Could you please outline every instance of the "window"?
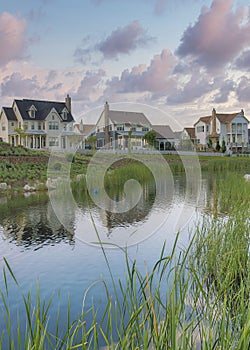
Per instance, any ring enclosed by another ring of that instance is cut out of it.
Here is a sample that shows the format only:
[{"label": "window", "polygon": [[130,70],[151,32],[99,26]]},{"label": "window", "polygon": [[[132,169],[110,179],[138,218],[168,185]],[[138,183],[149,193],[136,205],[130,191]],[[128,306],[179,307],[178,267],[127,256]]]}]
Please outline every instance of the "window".
[{"label": "window", "polygon": [[204,132],[204,126],[198,126],[197,129],[198,134],[200,132]]},{"label": "window", "polygon": [[34,122],[32,122],[31,125],[31,130],[34,130],[35,128]]},{"label": "window", "polygon": [[51,118],[53,120],[55,120],[55,116],[53,114]]},{"label": "window", "polygon": [[142,131],[146,132],[150,130],[149,129],[148,127],[142,127]]},{"label": "window", "polygon": [[50,147],[57,146],[59,145],[59,141],[58,137],[50,137],[49,140],[49,145]]},{"label": "window", "polygon": [[206,125],[206,131],[209,132],[209,125]]},{"label": "window", "polygon": [[38,130],[41,130],[42,128],[42,123],[40,122],[38,122]]},{"label": "window", "polygon": [[117,131],[124,131],[124,125],[122,124],[118,124],[116,128]]},{"label": "window", "polygon": [[43,130],[45,130],[45,122],[43,122]]},{"label": "window", "polygon": [[5,131],[6,129],[5,125],[2,125],[2,131]]},{"label": "window", "polygon": [[131,127],[130,131],[131,130],[132,131],[136,131],[136,127],[135,126]]},{"label": "window", "polygon": [[50,121],[49,124],[49,130],[59,130],[59,123],[54,121]]},{"label": "window", "polygon": [[35,111],[36,110],[32,109],[30,111],[30,116],[31,118],[35,118]]},{"label": "window", "polygon": [[64,110],[62,114],[62,116],[63,120],[67,120],[67,111]]}]

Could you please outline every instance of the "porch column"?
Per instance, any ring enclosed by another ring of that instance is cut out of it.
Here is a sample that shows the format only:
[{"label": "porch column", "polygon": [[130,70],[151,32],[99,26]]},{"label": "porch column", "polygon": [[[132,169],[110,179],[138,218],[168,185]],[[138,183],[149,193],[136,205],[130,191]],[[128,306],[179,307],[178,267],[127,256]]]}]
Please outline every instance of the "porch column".
[{"label": "porch column", "polygon": [[42,147],[41,141],[42,139],[40,134],[39,137],[39,146],[40,150],[42,148],[41,145]]},{"label": "porch column", "polygon": [[35,139],[33,134],[32,136],[32,147],[34,150],[35,146]]}]

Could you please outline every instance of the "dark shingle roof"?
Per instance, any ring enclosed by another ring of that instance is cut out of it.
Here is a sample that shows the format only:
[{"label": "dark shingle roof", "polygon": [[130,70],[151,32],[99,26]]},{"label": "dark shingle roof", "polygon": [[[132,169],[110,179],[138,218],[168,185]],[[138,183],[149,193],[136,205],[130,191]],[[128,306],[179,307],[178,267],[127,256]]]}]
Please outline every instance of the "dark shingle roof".
[{"label": "dark shingle roof", "polygon": [[[17,106],[24,120],[45,120],[52,108],[56,110],[60,116],[64,108],[66,108],[65,102],[48,101],[42,100],[22,99],[24,100],[15,100]],[[32,105],[36,108],[35,118],[31,118],[28,112],[28,111]],[[75,120],[70,112],[68,113],[67,114],[67,119],[61,121],[67,122],[70,122]]]},{"label": "dark shingle roof", "polygon": [[16,115],[15,114],[12,108],[10,107],[3,107],[3,110],[6,116],[9,121],[17,121]]}]

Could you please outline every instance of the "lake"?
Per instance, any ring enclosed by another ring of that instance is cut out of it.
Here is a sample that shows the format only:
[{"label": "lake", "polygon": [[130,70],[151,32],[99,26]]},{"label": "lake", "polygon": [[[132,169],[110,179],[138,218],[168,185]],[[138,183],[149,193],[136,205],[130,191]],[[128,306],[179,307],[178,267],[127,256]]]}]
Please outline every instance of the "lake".
[{"label": "lake", "polygon": [[[104,205],[101,209],[90,199],[76,191],[75,196],[75,206],[70,206],[67,200],[67,196],[62,195],[57,198],[57,193],[51,191],[49,195],[42,193],[0,198],[0,254],[2,268],[4,264],[3,257],[7,260],[19,284],[18,287],[12,278],[8,278],[8,299],[11,311],[14,315],[20,308],[22,293],[26,295],[28,291],[35,292],[39,285],[41,297],[48,301],[53,293],[55,302],[51,310],[51,320],[56,318],[57,310],[60,305],[62,328],[67,316],[67,306],[69,296],[71,301],[71,320],[75,319],[81,314],[82,302],[86,292],[85,308],[90,308],[93,303],[102,309],[103,302],[106,298],[103,280],[112,288],[111,277],[107,263],[107,259],[115,281],[126,279],[126,266],[125,249],[131,261],[136,259],[138,268],[142,271],[150,270],[160,256],[164,242],[166,242],[166,254],[171,251],[178,230],[180,230],[179,247],[185,247],[189,241],[193,225],[201,220],[202,216],[206,214],[213,198],[214,179],[212,174],[203,174],[200,184],[199,197],[197,191],[187,188],[185,175],[174,176],[170,184],[163,178],[158,195],[154,184],[150,182],[143,183],[140,197],[136,206],[125,213],[109,212]],[[114,200],[121,200],[121,191],[111,193]],[[4,287],[4,277],[1,273],[0,280],[2,288]],[[1,330],[5,327],[2,315],[0,321]],[[56,203],[56,215],[53,209]]]}]

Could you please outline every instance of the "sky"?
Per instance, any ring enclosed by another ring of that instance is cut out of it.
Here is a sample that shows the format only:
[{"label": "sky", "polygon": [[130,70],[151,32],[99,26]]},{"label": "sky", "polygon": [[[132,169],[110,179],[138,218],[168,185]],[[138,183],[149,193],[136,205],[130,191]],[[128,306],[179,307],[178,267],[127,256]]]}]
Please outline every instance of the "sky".
[{"label": "sky", "polygon": [[[106,100],[110,103],[126,102],[155,107],[171,116],[184,126],[192,126],[199,117],[211,114],[213,108],[222,113],[236,112],[244,109],[246,117],[250,111],[250,3],[246,0],[93,0],[25,0],[0,0],[0,106],[11,106],[14,99],[30,98],[63,101],[68,93],[72,99],[72,111],[76,120],[83,118],[84,123],[96,122],[95,112],[92,116],[88,112],[99,106],[103,106]],[[160,113],[153,117],[152,123],[164,123],[164,115]]]}]

